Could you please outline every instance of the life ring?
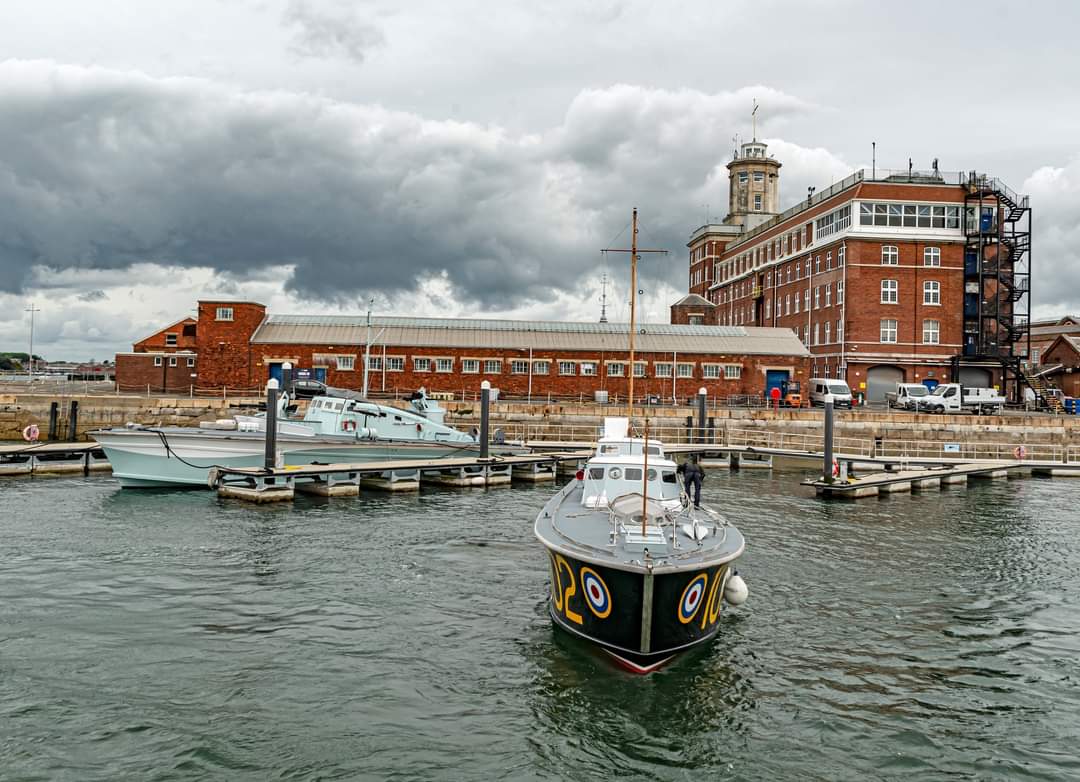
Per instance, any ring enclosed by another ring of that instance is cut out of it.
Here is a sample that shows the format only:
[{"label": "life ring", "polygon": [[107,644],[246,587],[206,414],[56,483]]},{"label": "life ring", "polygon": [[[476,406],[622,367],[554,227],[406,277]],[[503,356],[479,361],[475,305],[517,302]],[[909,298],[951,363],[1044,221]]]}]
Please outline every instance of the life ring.
[{"label": "life ring", "polygon": [[1025,446],[1019,445],[1014,448],[1013,454],[1017,460],[1023,460],[1025,457],[1027,452]]},{"label": "life ring", "polygon": [[832,461],[832,477],[839,477],[840,473],[840,468],[838,460],[834,457]]},{"label": "life ring", "polygon": [[35,424],[30,424],[22,430],[22,435],[25,441],[29,442],[33,442],[38,440],[40,433],[38,426]]}]

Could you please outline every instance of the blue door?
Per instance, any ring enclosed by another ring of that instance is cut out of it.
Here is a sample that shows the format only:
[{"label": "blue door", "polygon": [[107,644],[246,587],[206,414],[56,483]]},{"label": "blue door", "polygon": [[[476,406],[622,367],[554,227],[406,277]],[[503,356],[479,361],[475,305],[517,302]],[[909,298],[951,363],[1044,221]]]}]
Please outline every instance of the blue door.
[{"label": "blue door", "polygon": [[933,392],[935,388],[939,385],[939,381],[935,379],[925,379],[921,382],[927,389]]},{"label": "blue door", "polygon": [[269,377],[278,381],[279,385],[282,381],[282,364],[279,362],[269,364]]},{"label": "blue door", "polygon": [[789,371],[785,370],[767,370],[766,375],[766,381],[765,396],[768,398],[772,389],[777,388],[782,390],[782,382],[789,380]]},{"label": "blue door", "polygon": [[326,382],[326,367],[317,367],[312,370],[314,374],[314,379],[320,382]]}]

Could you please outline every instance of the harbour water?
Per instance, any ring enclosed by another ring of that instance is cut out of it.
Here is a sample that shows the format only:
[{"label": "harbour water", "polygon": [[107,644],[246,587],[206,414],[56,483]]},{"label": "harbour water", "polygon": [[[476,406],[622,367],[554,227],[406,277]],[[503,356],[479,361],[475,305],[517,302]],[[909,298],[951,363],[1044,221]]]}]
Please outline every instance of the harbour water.
[{"label": "harbour water", "polygon": [[210,492],[122,492],[110,477],[10,479],[0,484],[0,780],[235,779],[934,779],[948,777],[1059,779],[1080,777],[1080,535],[1080,481],[1031,479],[853,503],[825,503],[796,487],[800,474],[780,471],[729,474],[713,470],[705,483],[705,499],[728,513],[749,540],[740,569],[752,591],[748,604],[725,614],[718,641],[647,678],[632,677],[553,629],[544,609],[549,569],[530,529],[551,486],[464,491],[428,490],[407,497],[367,493],[358,500],[301,499],[277,507],[222,501]]}]

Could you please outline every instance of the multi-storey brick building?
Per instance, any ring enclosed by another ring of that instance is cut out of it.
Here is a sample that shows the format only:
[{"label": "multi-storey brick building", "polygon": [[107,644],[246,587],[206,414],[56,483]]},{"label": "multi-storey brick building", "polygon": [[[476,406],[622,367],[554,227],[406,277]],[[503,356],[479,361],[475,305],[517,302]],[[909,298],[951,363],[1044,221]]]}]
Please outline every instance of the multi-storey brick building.
[{"label": "multi-storey brick building", "polygon": [[[764,155],[764,145],[757,141],[744,144],[742,153],[729,165],[732,211],[722,224],[703,225],[690,236],[690,296],[672,308],[672,322],[712,322],[721,325],[770,326],[790,328],[811,351],[812,375],[845,378],[855,391],[877,401],[898,382],[934,382],[955,379],[971,385],[1010,385],[1010,393],[1019,394],[1028,302],[1030,215],[1026,197],[1017,196],[1000,183],[980,175],[931,172],[857,172],[778,215],[748,221],[740,183],[743,171]],[[714,306],[706,316],[692,314],[702,308],[700,298]],[[769,203],[755,198],[752,207]]]},{"label": "multi-storey brick building", "polygon": [[[369,331],[365,317],[269,315],[261,303],[199,302],[197,350],[198,369],[195,388],[256,388],[280,373],[285,361],[311,377],[339,387],[362,389],[365,346],[371,338],[368,389],[373,392],[399,392],[424,386],[431,392],[475,393],[485,379],[505,395],[543,399],[548,396],[593,398],[596,391],[607,391],[610,399],[625,399],[629,383],[627,324],[386,317],[374,317]],[[704,386],[712,396],[746,395],[760,397],[767,383],[788,379],[808,380],[808,351],[791,331],[783,328],[705,325],[638,324],[635,361],[635,398],[687,399]],[[139,372],[157,371],[161,377],[129,374],[136,369],[120,359],[139,354],[118,355],[118,381],[124,387],[148,383],[170,388],[167,366],[140,367]],[[141,354],[153,360],[162,354]]]}]

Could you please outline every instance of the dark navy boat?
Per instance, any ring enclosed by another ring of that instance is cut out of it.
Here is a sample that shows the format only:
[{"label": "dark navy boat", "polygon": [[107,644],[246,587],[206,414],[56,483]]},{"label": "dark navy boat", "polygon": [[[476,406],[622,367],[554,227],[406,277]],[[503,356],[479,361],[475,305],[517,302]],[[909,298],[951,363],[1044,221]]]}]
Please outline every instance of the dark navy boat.
[{"label": "dark navy boat", "polygon": [[745,549],[743,535],[720,514],[705,507],[693,508],[682,488],[675,463],[665,457],[660,441],[629,437],[627,418],[608,418],[596,452],[579,475],[547,503],[535,521],[535,534],[549,552],[551,572],[550,614],[559,628],[597,644],[627,670],[645,675],[689,648],[707,642],[717,634],[723,602],[738,606],[747,598],[747,588],[732,566]]}]

